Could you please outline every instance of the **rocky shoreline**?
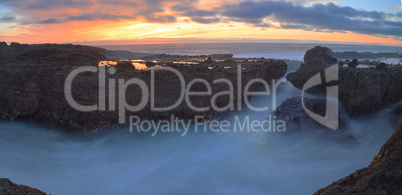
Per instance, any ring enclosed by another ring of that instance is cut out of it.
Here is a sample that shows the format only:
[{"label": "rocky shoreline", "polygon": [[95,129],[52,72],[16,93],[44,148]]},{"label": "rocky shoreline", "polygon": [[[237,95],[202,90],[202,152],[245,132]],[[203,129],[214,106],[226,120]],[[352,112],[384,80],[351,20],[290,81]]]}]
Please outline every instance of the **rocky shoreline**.
[{"label": "rocky shoreline", "polygon": [[46,195],[46,193],[39,190],[35,188],[33,188],[23,185],[19,185],[12,182],[8,179],[4,178],[0,178],[0,195]]},{"label": "rocky shoreline", "polygon": [[[170,118],[172,114],[181,119],[190,119],[197,115],[204,116],[206,120],[220,112],[213,109],[202,111],[193,111],[184,101],[173,109],[153,112],[149,103],[139,111],[127,111],[124,117],[125,123],[118,122],[121,117],[118,108],[111,109],[100,109],[89,112],[84,112],[76,110],[67,102],[65,92],[65,82],[71,72],[85,65],[98,68],[99,61],[109,60],[106,56],[106,50],[87,46],[63,45],[46,44],[42,45],[22,45],[14,43],[9,46],[3,44],[0,48],[0,93],[4,95],[0,96],[0,118],[8,120],[25,120],[62,126],[72,130],[91,130],[103,128],[111,128],[127,124],[132,114],[144,119],[154,120]],[[186,87],[193,78],[204,79],[211,87],[211,95],[191,97],[190,101],[197,107],[206,107],[211,105],[211,97],[224,90],[230,90],[228,84],[222,83],[215,83],[217,79],[225,79],[233,84],[233,98],[228,95],[223,95],[216,98],[214,103],[220,107],[224,107],[231,101],[244,103],[244,93],[238,94],[238,90],[243,89],[250,80],[258,78],[262,79],[269,83],[274,79],[280,78],[286,74],[287,66],[285,62],[280,60],[257,60],[253,61],[219,60],[213,60],[210,56],[207,60],[195,63],[190,66],[183,64],[154,62],[160,65],[161,70],[155,71],[155,107],[167,107],[174,104],[180,95],[182,85],[179,76],[169,71],[163,71],[164,67],[174,68],[182,74]],[[72,96],[76,102],[82,105],[97,105],[101,99],[99,90],[103,86],[97,73],[86,72],[79,75],[72,82]],[[151,70],[138,70],[129,62],[128,67],[126,63],[120,63],[115,66],[104,67],[106,73],[105,80],[124,81],[135,78],[144,82],[147,86],[151,86]],[[142,87],[128,86],[124,97],[120,98],[119,90],[114,91],[105,86],[105,92],[109,97],[112,93],[116,101],[125,98],[128,105],[136,105],[142,101]],[[200,92],[207,90],[202,82],[192,85],[191,91]],[[253,90],[258,85],[251,85],[249,91]],[[239,85],[237,81],[240,75],[242,81]],[[239,76],[238,64],[242,65]],[[110,105],[110,102],[105,100],[104,105]],[[81,54],[76,58],[77,51]]]}]

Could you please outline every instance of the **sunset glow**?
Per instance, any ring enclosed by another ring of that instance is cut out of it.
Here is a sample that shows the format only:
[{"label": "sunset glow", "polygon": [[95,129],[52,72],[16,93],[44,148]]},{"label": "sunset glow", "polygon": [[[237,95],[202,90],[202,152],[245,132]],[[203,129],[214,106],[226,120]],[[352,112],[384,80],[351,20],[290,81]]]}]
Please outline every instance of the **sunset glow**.
[{"label": "sunset glow", "polygon": [[223,0],[219,1],[203,0],[196,1],[190,0],[181,1],[175,0],[164,1],[122,0],[109,1],[105,0],[60,0],[54,1],[34,0],[28,4],[19,0],[9,1],[0,1],[0,39],[7,42],[36,43],[61,43],[65,42],[95,44],[167,43],[188,42],[269,42],[273,40],[292,40],[296,42],[316,42],[374,43],[392,45],[402,45],[402,12],[391,7],[399,7],[399,2],[394,2],[395,5],[382,3],[375,12],[369,7],[353,7],[356,1],[336,1],[332,3],[325,1],[311,0],[307,2],[301,1],[249,1],[239,0],[233,1]]}]

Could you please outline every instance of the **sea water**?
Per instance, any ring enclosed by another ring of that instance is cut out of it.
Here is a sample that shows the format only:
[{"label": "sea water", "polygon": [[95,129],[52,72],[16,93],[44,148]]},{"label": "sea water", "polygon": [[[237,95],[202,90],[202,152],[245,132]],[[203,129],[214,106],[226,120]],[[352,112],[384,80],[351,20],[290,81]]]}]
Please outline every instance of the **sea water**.
[{"label": "sea water", "polygon": [[[331,140],[323,140],[314,134],[294,135],[287,133],[259,132],[197,132],[191,131],[184,136],[176,133],[161,133],[153,136],[149,133],[130,132],[128,127],[117,129],[108,129],[98,132],[77,134],[64,132],[57,128],[24,122],[13,121],[13,122],[0,121],[0,177],[8,178],[17,183],[31,186],[52,194],[223,194],[309,194],[361,168],[368,166],[392,132],[396,125],[389,122],[391,112],[388,107],[379,111],[351,118],[352,133],[357,141],[343,142]],[[227,113],[217,116],[218,120],[233,120],[234,116],[249,117],[254,120],[264,120],[273,111],[255,112],[245,108],[241,111]],[[302,94],[287,81],[278,88],[277,101],[278,105],[288,98]],[[251,104],[255,106],[272,106],[272,96],[256,96],[251,98]]]},{"label": "sea water", "polygon": [[178,43],[176,44],[139,44],[117,45],[101,45],[100,47],[113,50],[126,50],[134,52],[159,54],[163,53],[168,54],[198,55],[221,54],[232,54],[236,57],[253,58],[258,58],[263,57],[268,58],[283,59],[298,60],[302,61],[306,51],[318,45],[327,47],[336,52],[350,51],[365,52],[372,52],[376,53],[381,52],[402,53],[402,47],[394,46],[372,45],[362,45],[340,44],[326,44],[318,43],[314,44],[306,43]]}]

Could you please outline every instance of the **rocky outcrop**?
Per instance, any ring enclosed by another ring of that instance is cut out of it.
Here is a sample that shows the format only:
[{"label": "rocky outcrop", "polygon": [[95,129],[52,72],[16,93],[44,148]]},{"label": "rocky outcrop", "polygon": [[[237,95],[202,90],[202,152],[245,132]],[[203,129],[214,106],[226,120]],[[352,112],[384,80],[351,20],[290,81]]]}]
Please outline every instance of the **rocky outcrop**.
[{"label": "rocky outcrop", "polygon": [[[332,139],[333,138],[340,140],[346,140],[354,138],[349,131],[350,127],[349,120],[347,115],[341,108],[338,114],[338,124],[339,128],[335,131],[319,123],[309,116],[305,111],[302,104],[302,97],[294,97],[286,100],[276,109],[274,113],[277,119],[285,122],[287,132],[292,133],[304,133],[313,131],[317,131],[317,129],[325,129]],[[326,112],[326,100],[318,98],[313,99],[311,98],[304,98],[304,103],[306,108],[316,114],[321,116],[325,116]]]},{"label": "rocky outcrop", "polygon": [[14,42],[9,45],[11,46],[5,46],[3,43],[0,47],[0,64],[7,65],[44,65],[44,64],[53,66],[58,65],[97,65],[98,61],[106,60],[106,50],[104,49],[94,47],[78,45],[66,44],[43,44],[31,45],[15,43]]},{"label": "rocky outcrop", "polygon": [[340,70],[339,74],[340,78],[339,91],[339,100],[344,104],[347,113],[354,115],[365,112],[368,112],[377,110],[386,104],[396,102],[402,100],[402,66],[398,67],[392,67],[380,69],[350,69],[348,68]]},{"label": "rocky outcrop", "polygon": [[[11,120],[13,119],[24,120],[54,124],[77,130],[103,128],[109,128],[120,126],[119,121],[121,114],[119,110],[126,109],[118,107],[125,99],[128,105],[137,106],[142,100],[144,91],[136,84],[132,84],[125,88],[126,92],[121,95],[119,86],[130,79],[137,79],[144,82],[147,87],[148,92],[151,92],[151,70],[136,70],[130,64],[106,67],[105,85],[99,82],[99,76],[97,72],[89,72],[78,74],[72,82],[72,96],[75,102],[81,105],[94,105],[99,108],[100,102],[104,102],[104,109],[87,112],[74,109],[66,100],[65,87],[65,81],[69,74],[81,66],[76,65],[50,66],[45,63],[38,65],[25,63],[25,65],[5,64],[0,67],[0,114],[0,118]],[[150,104],[151,94],[149,94],[145,107],[137,111],[122,110],[126,114],[122,117],[127,125],[130,116],[134,115],[144,119],[170,119],[171,115],[183,119],[194,119],[195,115],[203,116],[207,119],[221,111],[210,108],[213,100],[220,107],[224,107],[233,101],[235,106],[237,101],[244,102],[243,93],[237,97],[237,89],[244,89],[246,84],[252,79],[259,78],[269,81],[282,77],[286,74],[286,62],[279,60],[266,60],[262,62],[248,62],[242,63],[241,78],[241,86],[237,85],[238,73],[237,62],[212,62],[208,64],[200,63],[189,66],[185,65],[176,65],[176,69],[183,77],[186,86],[182,86],[179,77],[174,73],[163,69],[155,70],[154,107],[167,107],[176,103],[181,95],[181,90],[188,86],[188,84],[196,78],[205,80],[211,87],[211,95],[199,96],[193,96],[188,99],[194,107],[209,107],[204,111],[193,111],[184,98],[175,108],[168,110],[153,111]],[[226,79],[233,84],[233,99],[228,95],[222,95],[212,100],[212,97],[221,92],[230,90],[229,84],[222,82],[214,83],[218,79]],[[189,90],[203,92],[207,91],[205,84],[197,82]],[[105,95],[100,97],[99,88],[105,86]],[[111,81],[115,82],[115,90],[111,90],[110,85]],[[110,96],[116,97],[112,103]],[[55,56],[48,56],[49,60]],[[252,85],[251,91],[256,86]],[[167,66],[160,64],[162,68]],[[57,62],[48,62],[52,64]]]},{"label": "rocky outcrop", "polygon": [[2,178],[0,178],[0,195],[45,195],[47,194],[37,189],[33,188],[23,185],[19,185],[12,182],[8,179]]},{"label": "rocky outcrop", "polygon": [[297,71],[293,73],[289,73],[286,78],[297,88],[302,89],[302,88],[307,81],[312,77],[318,73],[322,72],[322,71],[331,66],[337,64],[337,59],[333,57],[332,57],[334,53],[328,48],[319,46],[314,47],[314,48],[307,51],[304,57],[304,63],[302,63],[300,67]]},{"label": "rocky outcrop", "polygon": [[[347,113],[353,115],[365,112],[373,111],[388,103],[396,102],[402,99],[402,70],[402,66],[384,66],[384,67],[373,69],[349,68],[339,68],[339,80],[331,84],[339,84],[339,99],[345,107]],[[332,57],[333,53],[327,48],[317,46],[317,47],[307,51],[304,60],[305,61],[296,72],[288,74],[287,79],[297,88],[302,89],[306,82],[311,78],[318,73],[323,73],[325,69],[332,65],[336,64],[336,60]],[[325,93],[325,87],[332,83],[323,83],[306,92],[315,93]],[[321,74],[322,78],[325,74]]]},{"label": "rocky outcrop", "polygon": [[377,156],[376,155],[368,167],[358,170],[350,175],[337,181],[326,187],[317,191],[315,194],[366,194],[395,194],[393,195],[402,194],[402,123],[400,123],[392,135],[383,146]]},{"label": "rocky outcrop", "polygon": [[361,53],[353,51],[347,51],[345,52],[335,52],[333,56],[339,59],[351,59],[355,58],[360,59],[370,59],[387,58],[400,58],[401,56],[401,54],[397,53],[381,53],[363,52]]}]

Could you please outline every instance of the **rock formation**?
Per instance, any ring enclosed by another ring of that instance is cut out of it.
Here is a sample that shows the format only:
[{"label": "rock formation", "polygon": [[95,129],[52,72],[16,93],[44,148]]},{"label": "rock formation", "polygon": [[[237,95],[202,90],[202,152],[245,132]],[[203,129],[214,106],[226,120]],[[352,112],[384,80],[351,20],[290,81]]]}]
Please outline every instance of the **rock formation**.
[{"label": "rock formation", "polygon": [[353,51],[347,51],[345,52],[334,52],[333,58],[334,57],[340,59],[351,59],[355,58],[360,59],[370,59],[387,58],[400,58],[400,54],[398,53],[381,53],[363,52],[361,53]]},{"label": "rock formation", "polygon": [[43,44],[31,45],[15,43],[11,43],[9,47],[4,41],[0,46],[0,65],[16,65],[14,66],[23,65],[68,65],[97,65],[98,61],[106,60],[106,50],[104,49],[94,47],[78,45],[66,44]]},{"label": "rock formation", "polygon": [[376,156],[368,167],[358,170],[346,177],[339,180],[324,188],[319,190],[315,193],[316,195],[323,194],[327,195],[330,194],[385,194],[393,195],[402,194],[402,123],[400,123],[392,135],[382,147],[378,155]]},{"label": "rock formation", "polygon": [[[339,99],[345,107],[347,113],[353,115],[365,112],[373,111],[378,109],[385,104],[396,102],[402,99],[402,66],[396,66],[386,67],[373,69],[353,68],[339,68],[339,79],[337,83],[339,84]],[[302,89],[306,82],[315,75],[323,71],[330,66],[336,64],[336,59],[331,56],[333,56],[333,52],[327,48],[318,46],[307,51],[304,60],[305,61],[296,72],[288,74],[287,79],[297,88]],[[326,84],[315,86],[314,90],[306,91],[312,93],[325,93]]]},{"label": "rock formation", "polygon": [[[119,105],[121,99],[125,99],[128,105],[138,105],[142,99],[142,89],[134,84],[126,88],[125,97],[120,96],[118,82],[125,82],[130,79],[137,78],[145,83],[149,92],[151,84],[151,70],[136,70],[131,66],[115,66],[106,67],[105,97],[105,110],[87,112],[75,110],[67,101],[64,90],[66,79],[70,73],[80,67],[78,63],[80,58],[71,65],[56,66],[59,56],[71,55],[67,59],[73,58],[76,52],[72,50],[67,54],[42,53],[34,61],[39,62],[39,59],[51,59],[38,64],[24,58],[20,59],[16,57],[7,59],[7,63],[0,65],[0,114],[0,118],[26,120],[54,124],[77,130],[101,128],[110,128],[119,126],[119,116],[121,116]],[[190,97],[192,104],[197,107],[210,107],[212,96],[220,92],[230,90],[229,85],[223,82],[213,83],[218,79],[226,79],[233,83],[234,92],[233,102],[245,100],[243,96],[237,97],[238,62],[212,62],[208,64],[201,63],[188,66],[182,66],[176,65],[177,69],[183,76],[186,87],[195,78],[204,79],[211,87],[211,95]],[[103,100],[99,96],[100,85],[98,72],[85,72],[76,76],[72,82],[72,96],[75,102],[82,105],[94,105],[98,107]],[[155,107],[169,107],[179,100],[182,87],[179,77],[174,73],[164,70],[156,70],[155,75]],[[150,103],[151,95],[150,93],[146,106],[138,111],[128,111],[124,117],[126,124],[129,120],[129,116],[135,115],[143,119],[168,119],[173,115],[181,119],[193,119],[196,114],[208,118],[220,111],[212,109],[204,111],[195,111],[189,107],[184,99],[176,108],[170,110],[152,111]],[[286,62],[279,60],[266,60],[262,62],[248,62],[242,63],[243,69],[241,70],[242,82],[240,88],[244,88],[249,80],[259,78],[269,81],[282,77],[286,74]],[[87,56],[86,60],[82,61],[83,64],[91,64],[92,60],[103,59],[103,49],[84,47],[79,50],[81,56]],[[229,95],[223,95],[214,100],[217,106],[224,107],[232,101]],[[42,48],[53,47],[57,52],[66,47],[74,48],[74,46],[59,45],[61,49],[56,45],[39,45],[35,46],[20,46]],[[201,83],[195,83],[189,91],[207,91],[206,86]],[[115,82],[116,91],[109,90],[110,80]],[[110,102],[109,94],[116,98],[114,102]],[[24,53],[25,49],[12,51],[18,53]],[[33,48],[29,52],[36,52]],[[65,62],[64,57],[60,61]]]},{"label": "rock formation", "polygon": [[8,179],[2,178],[0,178],[0,195],[45,195],[47,194],[37,189],[33,188],[23,185],[19,185],[12,182]]}]

